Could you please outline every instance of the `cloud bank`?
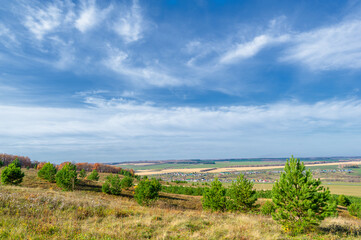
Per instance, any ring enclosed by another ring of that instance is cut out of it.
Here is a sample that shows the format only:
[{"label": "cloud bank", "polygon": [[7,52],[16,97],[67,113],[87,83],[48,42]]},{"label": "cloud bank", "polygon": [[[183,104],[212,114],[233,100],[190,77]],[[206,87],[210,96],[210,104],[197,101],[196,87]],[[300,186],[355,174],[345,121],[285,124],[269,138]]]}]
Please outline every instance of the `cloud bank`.
[{"label": "cloud bank", "polygon": [[[207,155],[214,154],[218,157],[224,149],[228,149],[229,153],[224,153],[225,157],[237,153],[238,158],[244,154],[250,154],[248,149],[241,149],[252,147],[264,148],[271,154],[287,154],[289,150],[296,149],[302,153],[302,149],[314,148],[315,140],[320,141],[316,136],[320,134],[328,135],[334,132],[342,132],[341,136],[348,136],[348,139],[357,139],[360,133],[361,125],[361,100],[333,101],[324,101],[313,104],[305,104],[294,102],[269,104],[261,106],[229,106],[213,108],[178,107],[164,108],[148,103],[141,104],[120,99],[107,100],[94,96],[89,96],[85,100],[89,107],[84,108],[61,108],[0,106],[0,110],[6,118],[0,118],[0,133],[3,137],[1,141],[4,150],[10,150],[15,146],[21,146],[25,149],[33,149],[43,148],[44,143],[48,151],[59,152],[85,151],[89,153],[106,152],[108,148],[115,149],[118,144],[122,144],[121,149],[131,149],[135,151],[130,159],[153,158],[175,158],[174,152],[185,151],[188,147],[204,150],[213,147]],[[283,149],[282,145],[285,138],[291,145],[300,143],[302,147]],[[262,142],[265,139],[274,139],[273,143]],[[151,155],[146,155],[147,150],[153,147]],[[96,162],[96,155],[88,159]],[[53,156],[52,160],[61,160]],[[264,139],[259,142],[254,139]],[[310,140],[311,135],[316,138]],[[348,146],[341,146],[348,150]],[[253,152],[252,156],[259,156]],[[344,138],[341,142],[347,142]]]}]

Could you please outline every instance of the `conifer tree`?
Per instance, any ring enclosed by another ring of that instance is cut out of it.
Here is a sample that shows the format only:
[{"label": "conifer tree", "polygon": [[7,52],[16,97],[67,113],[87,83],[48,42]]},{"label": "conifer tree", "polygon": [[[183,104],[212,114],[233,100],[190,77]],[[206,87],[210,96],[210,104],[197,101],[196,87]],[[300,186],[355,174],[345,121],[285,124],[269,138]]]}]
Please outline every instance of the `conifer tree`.
[{"label": "conifer tree", "polygon": [[274,185],[272,191],[272,199],[276,207],[276,212],[272,214],[274,220],[283,225],[285,231],[293,235],[310,230],[316,226],[326,217],[334,213],[336,205],[330,203],[330,191],[321,186],[321,181],[318,179],[313,179],[311,172],[305,168],[303,162],[301,163],[299,159],[296,159],[292,156],[285,165],[284,173],[282,173],[279,180]]},{"label": "conifer tree", "polygon": [[49,181],[50,182],[55,182],[55,176],[57,172],[57,171],[53,164],[50,163],[46,163],[38,172],[38,177]]},{"label": "conifer tree", "polygon": [[253,208],[256,201],[257,201],[256,192],[253,188],[253,183],[247,179],[245,178],[243,174],[240,174],[235,182],[232,182],[232,184],[228,190],[227,193],[228,197],[229,195],[229,199],[227,202],[227,209],[231,210],[242,211],[247,211]]},{"label": "conifer tree", "polygon": [[87,174],[85,170],[83,169],[81,169],[79,173],[79,177],[83,179],[85,178]]},{"label": "conifer tree", "polygon": [[213,211],[224,211],[226,208],[226,190],[218,179],[219,178],[215,178],[215,179],[211,184],[211,186],[208,190],[207,188],[203,194],[202,203],[202,205],[204,209],[209,209]]},{"label": "conifer tree", "polygon": [[102,186],[102,190],[104,193],[116,195],[120,195],[122,190],[121,187],[122,189],[121,181],[118,175],[115,175],[111,174],[107,176],[106,181]]},{"label": "conifer tree", "polygon": [[75,186],[77,183],[77,178],[76,165],[70,164],[72,163],[67,163],[62,169],[58,171],[55,177],[56,181],[56,184],[64,190],[70,191],[68,190],[74,190]]},{"label": "conifer tree", "polygon": [[121,181],[122,188],[124,189],[128,189],[133,186],[133,178],[128,176],[125,176]]},{"label": "conifer tree", "polygon": [[23,180],[24,175],[25,176],[24,172],[21,171],[21,168],[16,165],[16,163],[12,163],[5,167],[1,173],[1,182],[4,184],[16,185],[20,184]]},{"label": "conifer tree", "polygon": [[97,181],[99,180],[99,174],[97,170],[95,168],[87,178],[88,180],[92,180]]},{"label": "conifer tree", "polygon": [[144,179],[140,181],[136,187],[135,185],[135,190],[134,197],[139,204],[142,205],[148,205],[159,198],[159,192],[162,188],[161,184],[157,179],[153,178],[150,180],[147,178],[142,178]]}]

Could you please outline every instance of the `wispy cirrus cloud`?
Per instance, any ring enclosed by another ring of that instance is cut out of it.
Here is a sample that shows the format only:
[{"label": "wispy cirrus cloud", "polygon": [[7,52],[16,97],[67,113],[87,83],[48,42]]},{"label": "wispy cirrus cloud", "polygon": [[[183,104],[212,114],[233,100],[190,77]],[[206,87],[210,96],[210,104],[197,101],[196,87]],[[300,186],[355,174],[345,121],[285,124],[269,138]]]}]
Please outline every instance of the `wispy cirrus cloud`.
[{"label": "wispy cirrus cloud", "polygon": [[99,9],[97,8],[95,0],[89,0],[87,1],[83,0],[81,10],[78,17],[75,21],[75,27],[80,31],[84,33],[89,30],[95,27],[103,21],[107,16],[113,8],[113,7],[114,6],[110,5],[105,9]]},{"label": "wispy cirrus cloud", "polygon": [[130,78],[134,81],[145,85],[149,85],[161,87],[166,86],[174,86],[186,84],[188,83],[180,79],[171,75],[164,70],[157,66],[134,67],[131,63],[128,54],[114,47],[108,46],[108,57],[103,60],[102,62],[106,67],[119,74],[126,76]]},{"label": "wispy cirrus cloud", "polygon": [[51,3],[44,5],[40,5],[34,4],[36,6],[26,5],[26,13],[24,21],[24,26],[27,27],[30,32],[35,35],[38,40],[42,40],[45,35],[53,31],[62,24],[62,8],[56,1],[55,3]]},{"label": "wispy cirrus cloud", "polygon": [[143,24],[143,20],[141,12],[141,9],[138,3],[138,0],[133,0],[132,7],[131,5],[130,11],[125,12],[121,13],[121,16],[113,26],[114,31],[128,43],[132,42],[137,41],[142,38]]},{"label": "wispy cirrus cloud", "polygon": [[252,40],[250,42],[246,42],[238,44],[234,47],[233,47],[222,55],[220,58],[219,62],[222,64],[229,64],[237,62],[244,59],[250,58],[254,56],[260,52],[260,51],[269,46],[275,45],[289,41],[290,38],[289,35],[284,35],[276,37],[275,37],[268,35],[261,35],[256,37]]},{"label": "wispy cirrus cloud", "polygon": [[323,70],[356,69],[361,69],[361,21],[357,19],[351,20],[348,19],[338,24],[313,30],[308,32],[300,33],[294,36],[290,47],[286,49],[285,53],[281,60],[285,62],[301,63],[313,70]]}]

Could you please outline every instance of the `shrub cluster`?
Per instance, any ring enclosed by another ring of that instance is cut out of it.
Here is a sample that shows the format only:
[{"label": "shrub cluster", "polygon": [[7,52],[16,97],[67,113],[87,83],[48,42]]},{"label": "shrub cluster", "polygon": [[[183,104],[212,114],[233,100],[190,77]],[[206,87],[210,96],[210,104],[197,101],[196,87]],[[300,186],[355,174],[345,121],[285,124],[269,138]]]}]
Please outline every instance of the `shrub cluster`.
[{"label": "shrub cluster", "polygon": [[189,195],[198,196],[202,196],[206,188],[202,187],[196,187],[198,188],[193,187],[181,186],[182,185],[178,186],[174,185],[176,186],[162,186],[162,192],[173,193],[178,194]]},{"label": "shrub cluster", "polygon": [[159,191],[160,191],[162,187],[159,181],[155,179],[150,180],[146,178],[146,179],[141,180],[137,186],[135,186],[135,192],[134,197],[139,204],[142,205],[148,205],[159,198]]},{"label": "shrub cluster", "polygon": [[240,211],[244,212],[252,210],[257,199],[255,190],[253,190],[253,183],[247,179],[241,174],[232,184],[228,190],[225,189],[222,184],[217,178],[211,183],[211,187],[204,190],[202,201],[202,205],[204,209],[209,209],[213,211],[223,211],[227,210],[236,211]]},{"label": "shrub cluster", "polygon": [[99,174],[97,170],[95,168],[87,178],[88,180],[92,180],[97,181],[99,180]]},{"label": "shrub cluster", "polygon": [[273,202],[271,201],[266,201],[262,206],[260,209],[261,213],[264,215],[270,215],[274,213],[276,209],[276,208]]},{"label": "shrub cluster", "polygon": [[112,175],[107,176],[105,183],[102,186],[102,191],[105,193],[115,195],[120,195],[123,188],[124,189],[128,189],[132,187],[134,181],[132,177],[129,177],[127,176],[122,179],[120,179],[119,175],[115,174],[117,175],[110,174]]},{"label": "shrub cluster", "polygon": [[361,218],[361,204],[355,203],[353,203],[349,205],[348,208],[349,214],[356,217]]},{"label": "shrub cluster", "polygon": [[102,186],[102,191],[105,193],[115,195],[120,195],[121,193],[122,188],[121,181],[118,175],[109,174],[111,175],[107,176],[106,181]]},{"label": "shrub cluster", "polygon": [[350,205],[351,203],[350,199],[344,195],[339,195],[339,197],[337,199],[337,203],[342,206],[346,207]]}]

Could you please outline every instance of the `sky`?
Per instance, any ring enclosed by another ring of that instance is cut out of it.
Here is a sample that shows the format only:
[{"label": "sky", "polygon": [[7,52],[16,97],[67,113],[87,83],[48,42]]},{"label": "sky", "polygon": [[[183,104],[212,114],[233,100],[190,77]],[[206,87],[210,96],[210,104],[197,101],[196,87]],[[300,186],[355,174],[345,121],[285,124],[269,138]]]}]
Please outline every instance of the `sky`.
[{"label": "sky", "polygon": [[0,152],[28,156],[33,160],[57,162],[69,161],[80,162],[115,162],[145,160],[280,157],[355,156],[361,156],[361,2],[352,0],[283,1],[159,0],[107,1],[94,0],[34,1],[20,0],[14,1],[0,0]]}]

